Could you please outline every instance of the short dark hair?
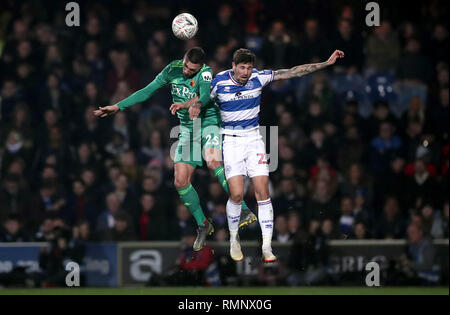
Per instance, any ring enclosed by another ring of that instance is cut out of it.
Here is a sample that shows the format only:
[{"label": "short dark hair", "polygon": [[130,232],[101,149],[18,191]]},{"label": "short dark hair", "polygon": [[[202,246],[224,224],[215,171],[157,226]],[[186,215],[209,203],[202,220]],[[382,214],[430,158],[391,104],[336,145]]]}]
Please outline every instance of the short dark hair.
[{"label": "short dark hair", "polygon": [[201,47],[193,47],[186,52],[186,56],[187,60],[195,64],[203,64],[205,63],[206,55],[204,51]]},{"label": "short dark hair", "polygon": [[236,50],[233,55],[233,61],[236,65],[242,63],[252,63],[254,66],[256,59],[256,57],[254,53],[247,49],[241,48],[237,50]]}]

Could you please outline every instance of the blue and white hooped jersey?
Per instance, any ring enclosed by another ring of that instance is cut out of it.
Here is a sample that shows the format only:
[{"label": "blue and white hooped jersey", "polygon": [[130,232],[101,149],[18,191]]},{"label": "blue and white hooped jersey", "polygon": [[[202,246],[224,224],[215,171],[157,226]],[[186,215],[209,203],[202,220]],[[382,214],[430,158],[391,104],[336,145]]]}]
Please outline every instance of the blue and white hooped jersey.
[{"label": "blue and white hooped jersey", "polygon": [[215,100],[220,109],[222,122],[221,134],[238,134],[247,131],[257,129],[259,124],[260,99],[262,88],[272,81],[274,77],[274,71],[270,70],[259,71],[254,68],[251,76],[245,85],[236,82],[232,76],[232,69],[217,74],[211,85],[211,98]]}]

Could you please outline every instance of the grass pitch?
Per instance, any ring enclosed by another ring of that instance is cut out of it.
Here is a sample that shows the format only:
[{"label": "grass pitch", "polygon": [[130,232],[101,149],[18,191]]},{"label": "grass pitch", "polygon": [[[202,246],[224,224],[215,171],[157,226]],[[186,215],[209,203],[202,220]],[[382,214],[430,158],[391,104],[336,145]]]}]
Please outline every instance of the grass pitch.
[{"label": "grass pitch", "polygon": [[217,287],[219,288],[191,287],[125,287],[123,288],[63,288],[41,289],[12,289],[6,288],[0,289],[0,295],[449,295],[449,287],[345,287]]}]

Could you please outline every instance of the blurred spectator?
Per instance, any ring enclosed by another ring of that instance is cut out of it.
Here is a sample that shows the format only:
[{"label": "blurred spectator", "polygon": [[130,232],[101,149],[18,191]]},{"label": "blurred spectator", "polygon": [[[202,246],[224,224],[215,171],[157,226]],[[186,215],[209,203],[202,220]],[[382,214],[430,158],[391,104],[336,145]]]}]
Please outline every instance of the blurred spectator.
[{"label": "blurred spectator", "polygon": [[21,133],[13,129],[8,134],[6,138],[5,145],[5,149],[1,157],[1,164],[2,176],[6,175],[4,172],[8,169],[13,160],[20,158],[23,160],[26,167],[30,167],[33,157],[33,150],[29,147],[27,148],[25,144],[26,142]]},{"label": "blurred spectator", "polygon": [[351,197],[345,196],[341,198],[340,214],[339,223],[339,233],[348,236],[354,233],[353,229],[354,227],[354,215],[353,211],[354,207],[353,204],[353,200]]},{"label": "blurred spectator", "polygon": [[292,210],[288,212],[287,216],[287,220],[288,230],[290,234],[290,238],[292,239],[293,238],[298,234],[303,232],[303,223],[300,216],[299,212],[295,210]]},{"label": "blurred spectator", "polygon": [[166,285],[187,286],[193,285],[198,286],[206,285],[213,286],[220,285],[220,280],[217,265],[214,260],[213,250],[210,246],[206,245],[199,252],[193,252],[192,247],[196,238],[195,228],[191,227],[184,229],[182,235],[182,247],[177,259],[176,265],[168,271],[164,277],[163,283]]},{"label": "blurred spectator", "polygon": [[1,138],[0,141],[0,145],[3,146],[5,141],[8,137],[9,131],[15,130],[22,135],[24,142],[23,146],[28,149],[34,148],[34,141],[35,137],[34,132],[32,125],[32,118],[29,106],[25,103],[20,103],[15,106],[11,121],[3,123],[0,129]]},{"label": "blurred spectator", "polygon": [[131,181],[129,182],[136,183],[141,182],[142,178],[142,169],[137,163],[136,157],[133,151],[130,150],[125,152],[120,155],[121,169],[121,170],[126,177]]},{"label": "blurred spectator", "polygon": [[170,218],[169,227],[168,232],[169,230],[169,236],[170,240],[180,241],[183,233],[186,229],[191,229],[193,225],[195,228],[195,223],[191,214],[185,205],[179,203],[176,208],[176,217]]},{"label": "blurred spectator", "polygon": [[389,163],[390,158],[394,155],[400,153],[403,145],[401,138],[395,134],[395,130],[391,123],[385,121],[380,124],[379,128],[379,132],[378,136],[373,139],[370,144],[370,167],[373,174],[379,174],[384,172],[388,169]]},{"label": "blurred spectator", "polygon": [[404,113],[401,119],[402,126],[401,126],[403,130],[405,130],[410,122],[416,122],[422,125],[424,124],[425,120],[425,107],[420,97],[419,96],[415,96],[410,99],[408,110],[404,112]]},{"label": "blurred spectator", "polygon": [[214,240],[220,242],[225,242],[229,241],[230,238],[229,233],[227,228],[220,228],[214,232]]},{"label": "blurred spectator", "polygon": [[26,228],[29,228],[28,224],[34,218],[30,217],[29,209],[32,205],[30,203],[29,194],[21,186],[21,178],[18,174],[9,173],[3,178],[2,183],[2,188],[0,192],[0,225],[4,223],[5,219],[10,215],[16,215],[21,220],[25,222]]},{"label": "blurred spectator", "polygon": [[103,233],[109,229],[112,229],[115,225],[115,217],[120,210],[121,209],[121,205],[119,197],[114,193],[109,193],[106,198],[106,208],[99,216],[97,220],[96,233]]},{"label": "blurred spectator", "polygon": [[399,207],[398,200],[394,197],[388,197],[385,201],[383,211],[376,224],[375,230],[376,238],[381,239],[399,239],[403,237],[405,232],[405,223],[403,218]]},{"label": "blurred spectator", "polygon": [[26,242],[30,240],[30,239],[27,234],[26,235],[22,228],[22,223],[20,222],[18,217],[16,216],[11,215],[4,221],[3,226],[3,231],[0,230],[0,242]]},{"label": "blurred spectator", "polygon": [[315,183],[320,180],[324,180],[328,182],[330,189],[333,193],[336,192],[338,186],[337,171],[331,167],[329,162],[327,158],[323,156],[319,156],[316,165],[312,166],[309,171],[309,175],[308,188],[310,191],[314,189]]},{"label": "blurred spectator", "polygon": [[0,117],[5,118],[9,118],[13,111],[15,106],[19,103],[24,101],[25,99],[20,87],[18,86],[17,81],[13,78],[6,78],[3,82],[1,90],[0,95],[2,99],[1,105]]},{"label": "blurred spectator", "polygon": [[279,195],[273,200],[274,207],[277,211],[277,215],[286,214],[292,209],[299,210],[304,204],[303,199],[299,196],[294,183],[294,180],[290,178],[283,178],[280,183],[280,188]]},{"label": "blurred spectator", "polygon": [[361,164],[357,163],[352,163],[349,168],[347,176],[341,185],[341,193],[350,196],[355,199],[357,195],[364,195],[365,201],[371,205],[373,197],[373,191],[371,178],[367,175],[363,169]]},{"label": "blurred spectator", "polygon": [[427,84],[431,79],[432,74],[431,69],[431,65],[429,59],[421,53],[421,44],[416,38],[411,38],[406,43],[404,56],[400,59],[398,64],[396,76],[397,80],[403,80],[407,84]]},{"label": "blurred spectator", "polygon": [[431,35],[431,41],[428,47],[428,53],[432,56],[435,63],[442,61],[448,62],[447,58],[449,51],[449,45],[448,26],[441,24],[443,23],[439,23],[435,25]]},{"label": "blurred spectator", "polygon": [[34,237],[34,241],[39,242],[51,242],[55,240],[55,229],[54,219],[53,221],[54,216],[52,215],[46,215],[36,233]]},{"label": "blurred spectator", "polygon": [[67,202],[65,197],[64,197],[62,192],[59,188],[57,182],[51,179],[45,180],[40,188],[39,203],[39,208],[42,213],[47,213],[51,212],[57,215],[61,215],[64,213]]},{"label": "blurred spectator", "polygon": [[141,195],[139,209],[134,215],[134,226],[137,228],[139,239],[143,241],[164,240],[168,238],[167,231],[168,228],[166,220],[166,214],[161,213],[161,209],[158,209],[157,205],[157,201],[155,200],[155,196],[149,193],[145,193]]},{"label": "blurred spectator", "polygon": [[114,219],[114,226],[106,230],[102,236],[102,241],[119,242],[134,241],[138,240],[133,227],[130,216],[126,212],[120,211],[115,214]]},{"label": "blurred spectator", "polygon": [[364,55],[363,54],[363,41],[361,36],[355,31],[353,26],[351,20],[347,19],[339,19],[338,24],[337,31],[338,31],[333,42],[333,46],[345,52],[346,57],[342,61],[334,70],[338,72],[343,71],[350,74],[354,74],[360,72],[362,68]]},{"label": "blurred spectator", "polygon": [[125,174],[121,173],[122,174],[119,174],[115,182],[114,183],[114,191],[115,195],[119,198],[122,208],[125,209],[129,210],[129,209],[133,208],[136,202],[135,197],[135,193],[130,182],[128,178]]},{"label": "blurred spectator", "polygon": [[405,188],[410,196],[409,201],[407,205],[410,208],[415,208],[417,209],[427,204],[430,204],[434,206],[437,206],[441,204],[443,196],[439,195],[439,188],[435,178],[433,178],[426,166],[425,161],[421,159],[417,159],[414,163],[414,174],[407,180]]},{"label": "blurred spectator", "polygon": [[362,162],[365,157],[366,151],[366,146],[363,140],[364,140],[359,130],[356,126],[352,126],[345,130],[345,138],[341,142],[338,148],[337,159],[337,166],[342,170],[348,170],[351,164]]},{"label": "blurred spectator", "polygon": [[71,115],[71,108],[70,96],[66,92],[61,89],[60,84],[60,79],[56,73],[52,73],[47,76],[45,87],[42,92],[40,92],[39,102],[41,110],[50,108],[55,110],[59,112],[63,120],[68,119]]},{"label": "blurred spectator", "polygon": [[311,285],[315,285],[326,284],[328,279],[327,271],[329,260],[329,247],[327,243],[327,238],[322,233],[320,227],[320,222],[314,220],[309,223],[308,233],[299,235],[295,238],[290,251],[288,262],[289,274],[287,277],[287,281],[290,286]]},{"label": "blurred spectator", "polygon": [[368,203],[364,192],[359,191],[354,198],[354,207],[353,212],[355,225],[358,223],[363,223],[368,234],[372,234],[372,231],[375,219],[374,218],[374,213],[373,208],[368,205],[371,203]]},{"label": "blurred spectator", "polygon": [[321,227],[320,225],[321,232],[324,237],[329,240],[340,239],[341,237],[338,232],[337,232],[335,223],[330,219],[326,219],[321,222]]},{"label": "blurred spectator", "polygon": [[337,222],[339,215],[338,210],[337,201],[332,193],[328,182],[324,180],[318,180],[315,185],[313,192],[312,190],[311,196],[307,202],[305,208],[305,212],[304,214],[307,224],[310,220],[315,219],[321,221],[329,218],[333,222]]},{"label": "blurred spectator", "polygon": [[76,152],[72,158],[70,170],[73,178],[78,174],[80,174],[83,169],[87,168],[91,168],[99,170],[100,168],[95,152],[94,146],[92,143],[82,142],[76,148]]},{"label": "blurred spectator", "polygon": [[329,48],[327,43],[326,45],[321,33],[319,21],[314,18],[307,18],[304,23],[304,36],[300,40],[300,57],[298,61],[301,64],[319,62],[326,59],[329,52]]},{"label": "blurred spectator", "polygon": [[363,129],[366,140],[370,140],[378,134],[380,129],[380,125],[384,122],[390,122],[395,128],[397,124],[397,121],[395,117],[391,112],[388,103],[384,101],[378,101],[374,103],[374,110],[371,117],[370,116],[368,120]]},{"label": "blurred spectator", "polygon": [[215,228],[217,226],[218,230],[219,229],[228,227],[227,222],[227,217],[226,208],[225,204],[221,203],[219,203],[214,205],[214,209],[212,213],[212,217]]},{"label": "blurred spectator", "polygon": [[440,89],[437,98],[438,100],[435,105],[434,103],[428,111],[427,119],[429,126],[431,130],[438,138],[448,142],[448,136],[449,130],[448,126],[449,108],[449,90],[448,86]]},{"label": "blurred spectator", "polygon": [[[228,49],[232,50],[236,45],[235,41],[240,39],[238,34],[241,34],[240,29],[236,23],[236,12],[230,4],[225,3],[220,5],[217,9],[217,17],[210,20],[207,28],[208,32],[203,34],[202,35],[202,39],[205,43],[205,47],[216,47],[220,45],[227,45]],[[208,36],[208,34],[221,34],[221,36]]]},{"label": "blurred spectator", "polygon": [[421,208],[420,213],[423,219],[422,223],[422,227],[424,236],[431,239],[436,238],[441,238],[443,234],[443,229],[442,231],[443,224],[440,212],[436,211],[431,205],[428,204]]},{"label": "blurred spectator", "polygon": [[404,254],[400,257],[399,264],[399,273],[397,276],[397,284],[406,285],[428,285],[437,284],[439,280],[439,270],[436,269],[436,257],[434,245],[424,236],[423,229],[415,224],[410,224],[407,231],[408,235],[408,245]]},{"label": "blurred spectator", "polygon": [[123,153],[128,150],[129,150],[129,146],[127,142],[126,144],[125,138],[122,134],[118,132],[114,132],[111,137],[111,141],[110,142],[106,144],[105,148],[104,148],[107,153],[109,153],[112,158],[116,158],[119,154]]},{"label": "blurred spectator", "polygon": [[269,264],[261,262],[258,269],[258,273],[257,284],[263,286],[268,286],[272,287],[277,286],[284,286],[286,282],[285,277],[286,279],[284,266],[282,261],[278,260],[274,262]]},{"label": "blurred spectator", "polygon": [[55,239],[51,244],[49,248],[45,247],[42,248],[39,258],[39,265],[43,272],[43,286],[47,288],[52,287],[65,287],[66,283],[65,281],[67,274],[65,267],[68,262],[71,261],[81,264],[84,256],[84,252],[79,250],[77,247],[70,247],[69,244],[71,237],[65,233],[57,232]]},{"label": "blurred spectator", "polygon": [[292,38],[287,32],[283,21],[279,20],[273,22],[266,41],[264,43],[262,49],[262,57],[266,61],[265,68],[281,69],[286,68],[293,66],[295,62],[299,61],[294,59],[296,48]]},{"label": "blurred spectator", "polygon": [[143,145],[138,155],[138,159],[140,163],[144,165],[150,162],[151,160],[156,159],[163,163],[165,150],[163,142],[161,138],[161,133],[156,130],[152,132],[148,138],[148,143]]},{"label": "blurred spectator", "polygon": [[81,246],[85,246],[87,242],[93,242],[97,241],[97,238],[95,234],[91,230],[91,226],[89,222],[85,220],[81,220],[81,221],[74,225],[72,238],[72,242],[76,243]]},{"label": "blurred spectator", "polygon": [[370,234],[366,226],[363,222],[356,222],[354,226],[352,238],[360,240],[369,239],[371,238]]},{"label": "blurred spectator", "polygon": [[78,178],[72,182],[72,192],[69,196],[68,200],[67,205],[63,214],[64,219],[69,225],[73,226],[78,221],[85,220],[89,223],[91,227],[95,227],[97,218],[99,214],[95,203],[86,192],[85,184],[82,179]]},{"label": "blurred spectator", "polygon": [[400,52],[401,48],[397,36],[393,30],[390,22],[384,19],[379,27],[372,28],[373,32],[369,37],[367,41],[367,50],[365,64],[369,73],[378,72],[386,72],[393,71],[400,57]]},{"label": "blurred spectator", "polygon": [[140,83],[141,76],[140,71],[135,68],[131,61],[130,53],[124,49],[118,50],[112,50],[109,55],[109,57],[113,67],[107,73],[107,89],[109,93],[113,93],[116,89],[120,81],[125,81],[130,89],[135,91],[141,88]]},{"label": "blurred spectator", "polygon": [[285,243],[289,241],[291,238],[291,234],[289,233],[287,217],[284,215],[277,215],[276,220],[275,218],[274,231],[273,240],[281,243]]}]

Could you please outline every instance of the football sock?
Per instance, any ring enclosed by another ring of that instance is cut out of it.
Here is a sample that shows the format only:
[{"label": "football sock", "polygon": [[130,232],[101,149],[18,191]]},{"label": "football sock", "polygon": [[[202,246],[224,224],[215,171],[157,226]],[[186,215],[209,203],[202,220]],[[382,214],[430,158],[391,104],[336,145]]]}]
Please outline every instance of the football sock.
[{"label": "football sock", "polygon": [[198,195],[196,191],[190,183],[188,186],[182,189],[177,190],[180,197],[183,203],[189,210],[194,217],[196,221],[199,226],[206,226],[206,218],[201,207],[200,202]]},{"label": "football sock", "polygon": [[239,224],[241,211],[241,204],[234,203],[231,199],[228,199],[228,201],[226,205],[226,209],[228,225],[230,233],[230,242],[236,241],[237,236],[237,232],[239,228]]},{"label": "football sock", "polygon": [[261,227],[263,243],[263,247],[269,246],[271,245],[273,230],[273,217],[274,219],[272,203],[270,198],[266,200],[258,201],[258,219]]},{"label": "football sock", "polygon": [[[214,170],[214,174],[217,178],[219,182],[228,195],[230,195],[228,183],[225,176],[224,168],[223,166],[219,166]],[[245,202],[246,201],[242,201],[242,208],[243,210],[247,210],[248,208]]]}]

